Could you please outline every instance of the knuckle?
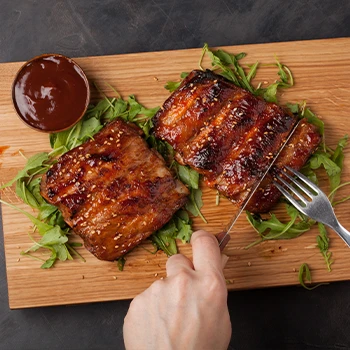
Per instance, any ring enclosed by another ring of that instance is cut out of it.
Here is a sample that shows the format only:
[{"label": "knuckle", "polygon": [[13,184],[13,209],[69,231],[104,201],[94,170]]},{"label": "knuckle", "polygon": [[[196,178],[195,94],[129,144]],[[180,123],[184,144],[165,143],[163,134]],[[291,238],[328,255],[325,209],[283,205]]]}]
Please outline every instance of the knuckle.
[{"label": "knuckle", "polygon": [[172,264],[177,264],[182,261],[187,259],[184,255],[180,254],[176,254],[171,256],[170,256],[167,261],[166,264],[167,267]]},{"label": "knuckle", "polygon": [[164,285],[163,281],[159,280],[158,280],[154,282],[153,283],[150,287],[149,286],[151,294],[156,294],[161,293],[162,289],[163,291]]},{"label": "knuckle", "polygon": [[206,278],[202,280],[204,285],[203,287],[207,292],[206,294],[208,299],[212,300],[214,299],[218,301],[218,302],[222,302],[224,300],[226,303],[227,295],[227,289],[225,281],[223,277],[217,274],[211,274],[206,276]]},{"label": "knuckle", "polygon": [[142,294],[138,295],[131,301],[129,308],[129,312],[135,310],[139,309],[139,306],[143,304],[143,299]]},{"label": "knuckle", "polygon": [[176,276],[172,277],[174,278],[174,283],[181,289],[186,289],[192,284],[193,278],[191,271],[184,269],[178,272]]},{"label": "knuckle", "polygon": [[176,255],[172,255],[169,257],[168,258],[166,263],[167,265],[178,260],[181,255],[179,254],[174,254]]}]

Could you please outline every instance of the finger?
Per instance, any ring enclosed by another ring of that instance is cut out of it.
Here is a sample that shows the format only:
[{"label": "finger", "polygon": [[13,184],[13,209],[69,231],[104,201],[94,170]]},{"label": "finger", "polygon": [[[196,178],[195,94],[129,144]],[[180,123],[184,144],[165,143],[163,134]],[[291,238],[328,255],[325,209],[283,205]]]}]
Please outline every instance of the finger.
[{"label": "finger", "polygon": [[188,258],[181,254],[177,254],[172,256],[167,260],[166,267],[167,277],[173,276],[179,273],[180,271],[185,270],[194,270],[194,268],[193,264]]},{"label": "finger", "polygon": [[193,261],[194,269],[197,270],[205,271],[210,269],[222,271],[221,255],[219,247],[218,242],[214,235],[202,230],[193,233],[191,240],[193,255]]}]

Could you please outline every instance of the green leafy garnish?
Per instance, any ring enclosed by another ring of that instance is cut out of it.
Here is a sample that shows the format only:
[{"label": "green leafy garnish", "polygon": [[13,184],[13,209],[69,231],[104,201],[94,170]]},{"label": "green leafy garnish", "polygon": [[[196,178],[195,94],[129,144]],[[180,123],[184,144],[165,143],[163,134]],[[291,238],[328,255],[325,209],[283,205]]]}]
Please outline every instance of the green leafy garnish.
[{"label": "green leafy garnish", "polygon": [[170,81],[166,83],[165,88],[166,89],[170,92],[172,92],[176,90],[180,85],[183,79],[188,76],[188,73],[186,72],[182,72],[180,75],[181,80],[176,82]]},{"label": "green leafy garnish", "polygon": [[260,237],[258,240],[248,245],[245,249],[248,249],[264,241],[269,240],[273,240],[292,239],[298,237],[305,232],[309,231],[315,222],[299,213],[293,206],[286,204],[286,208],[287,212],[290,217],[289,221],[285,223],[281,222],[276,216],[276,215],[272,213],[270,219],[263,219],[260,215],[256,214],[254,215],[246,211],[247,220],[258,233]]},{"label": "green leafy garnish", "polygon": [[329,245],[329,238],[325,227],[322,223],[318,223],[318,227],[319,229],[320,235],[317,236],[317,245],[320,250],[320,251],[324,258],[327,266],[328,271],[331,272],[331,265],[333,262],[331,259],[332,253],[328,251]]},{"label": "green leafy garnish", "polygon": [[294,82],[292,74],[288,67],[280,63],[276,56],[276,64],[278,68],[278,73],[276,73],[280,76],[280,80],[278,80],[272,84],[265,88],[261,88],[257,89],[257,94],[263,97],[266,101],[271,102],[273,102],[278,103],[277,96],[278,89],[283,88],[289,88],[293,86]]},{"label": "green leafy garnish", "polygon": [[41,268],[48,268],[52,266],[57,259],[64,261],[68,259],[72,261],[72,257],[68,249],[75,250],[71,247],[68,248],[68,230],[64,230],[58,225],[53,226],[42,221],[25,211],[13,205],[2,200],[0,200],[0,203],[7,205],[20,212],[26,216],[31,220],[35,227],[42,236],[42,237],[38,243],[30,236],[34,243],[34,245],[25,251],[20,252],[23,255],[30,255],[29,252],[35,252],[40,248],[44,248],[50,250],[51,254],[49,258],[45,261]]},{"label": "green leafy garnish", "polygon": [[125,257],[122,257],[118,259],[117,262],[117,266],[119,270],[119,271],[123,271],[126,261]]},{"label": "green leafy garnish", "polygon": [[194,189],[198,189],[199,175],[199,173],[187,166],[182,166],[184,165],[177,164],[177,172],[179,179],[190,187]]},{"label": "green leafy garnish", "polygon": [[191,223],[189,216],[187,212],[183,210],[179,210],[173,217],[169,222],[156,232],[149,237],[157,249],[161,249],[169,256],[176,254],[178,252],[176,243],[176,239],[180,239],[184,243],[189,242],[192,234]]},{"label": "green leafy garnish", "polygon": [[310,287],[305,284],[305,280],[311,283],[311,273],[309,267],[306,263],[304,263],[300,266],[298,276],[299,282],[304,288],[308,290],[312,290],[322,285],[328,284],[326,283],[320,283],[314,286]]},{"label": "green leafy garnish", "polygon": [[199,216],[206,224],[207,222],[200,209],[201,209],[203,205],[202,198],[202,192],[199,188],[199,173],[187,166],[181,165],[174,160],[174,167],[176,170],[178,177],[183,183],[187,185],[190,191],[190,195],[186,204],[185,207],[191,214],[195,216]]},{"label": "green leafy garnish", "polygon": [[208,222],[207,221],[201,212],[200,208],[201,209],[203,205],[202,198],[202,193],[201,189],[197,189],[191,188],[190,190],[190,194],[189,199],[185,206],[186,210],[188,210],[191,214],[195,216],[199,216],[206,224]]},{"label": "green leafy garnish", "polygon": [[[330,158],[333,162],[340,170],[340,171],[336,173],[331,177],[329,178],[330,182],[330,187],[331,191],[335,190],[341,183],[341,172],[343,169],[344,155],[343,150],[346,145],[347,145],[348,139],[348,135],[346,135],[341,139],[340,139],[336,148],[334,152],[331,156]],[[334,197],[334,193],[330,198],[331,202]]]},{"label": "green leafy garnish", "polygon": [[20,171],[18,173],[12,180],[5,184],[0,187],[0,190],[10,186],[15,182],[18,180],[21,180],[34,177],[34,176],[39,175],[45,173],[48,169],[50,165],[51,164],[47,164],[49,161],[49,157],[48,153],[44,152],[35,155],[28,159],[26,164],[24,168]]},{"label": "green leafy garnish", "polygon": [[276,65],[278,69],[277,74],[279,75],[280,79],[265,88],[260,87],[262,86],[254,87],[250,81],[255,77],[259,64],[259,61],[249,67],[248,73],[246,73],[239,61],[247,55],[244,52],[236,55],[228,53],[222,50],[211,50],[206,43],[203,48],[202,58],[199,64],[202,69],[202,60],[206,53],[211,60],[212,70],[216,71],[216,73],[221,75],[235,84],[247,90],[256,95],[261,96],[268,102],[277,102],[277,93],[280,88],[289,88],[293,86],[294,82],[292,74],[288,67],[280,63],[276,56]]}]

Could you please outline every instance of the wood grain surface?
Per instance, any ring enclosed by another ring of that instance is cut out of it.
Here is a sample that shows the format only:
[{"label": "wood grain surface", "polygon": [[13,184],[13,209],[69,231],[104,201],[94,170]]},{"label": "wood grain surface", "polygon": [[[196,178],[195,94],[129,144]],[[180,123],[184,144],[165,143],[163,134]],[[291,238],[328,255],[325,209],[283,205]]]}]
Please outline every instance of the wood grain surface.
[{"label": "wood grain surface", "polygon": [[[10,308],[82,303],[132,298],[146,288],[154,281],[165,276],[165,265],[167,258],[161,251],[153,255],[143,248],[153,249],[149,243],[145,243],[128,255],[124,271],[120,272],[115,263],[99,261],[83,248],[78,249],[87,262],[77,260],[57,263],[54,268],[46,270],[40,269],[40,262],[21,256],[20,252],[30,247],[32,243],[28,235],[32,226],[25,217],[7,206],[2,206],[5,252]],[[327,144],[334,146],[339,138],[350,131],[348,116],[350,108],[350,39],[328,39],[323,40],[224,47],[228,51],[234,53],[244,51],[249,55],[242,61],[248,65],[255,62],[272,63],[275,55],[293,71],[296,86],[283,92],[280,98],[281,103],[307,101],[309,106],[325,121]],[[229,260],[224,271],[229,290],[278,286],[298,284],[298,269],[302,263],[307,262],[312,270],[313,282],[346,280],[350,279],[350,251],[335,233],[329,232],[331,240],[330,247],[334,261],[332,273],[328,273],[324,260],[316,246],[317,229],[315,228],[296,239],[287,241],[267,241],[246,251],[246,246],[258,238],[257,234],[250,226],[242,213],[231,234],[231,240],[225,250]],[[114,94],[104,83],[112,84],[124,97],[134,93],[138,100],[148,107],[160,106],[169,94],[163,87],[168,80],[177,80],[180,73],[197,68],[201,49],[185,50],[83,58],[77,59],[91,81],[96,82],[109,96]],[[27,157],[50,149],[47,135],[27,128],[16,116],[11,101],[11,84],[16,73],[22,63],[0,64],[0,183],[8,182],[26,163],[19,151]],[[223,198],[218,207],[215,203],[216,192],[203,186],[204,200],[203,213],[207,219],[208,225],[195,218],[193,226],[215,233],[224,227],[232,216],[233,206]],[[271,84],[276,78],[276,66],[267,65],[260,68],[255,80]],[[336,207],[336,212],[341,223],[350,230],[350,201]],[[1,198],[26,210],[30,210],[16,198],[12,188],[1,192]],[[343,181],[350,181],[350,146],[346,151]],[[180,245],[181,252],[191,257],[191,245]],[[338,194],[339,199],[350,191],[345,187]],[[327,182],[324,176],[319,186],[327,190]],[[92,99],[99,98],[98,92],[92,91]],[[275,211],[283,216],[282,207],[277,207]]]}]

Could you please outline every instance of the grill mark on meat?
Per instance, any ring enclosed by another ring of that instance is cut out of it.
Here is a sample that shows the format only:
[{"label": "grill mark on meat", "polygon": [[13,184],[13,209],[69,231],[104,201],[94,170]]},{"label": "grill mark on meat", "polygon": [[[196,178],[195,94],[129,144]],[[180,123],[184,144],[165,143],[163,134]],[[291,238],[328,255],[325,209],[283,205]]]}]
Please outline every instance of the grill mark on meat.
[{"label": "grill mark on meat", "polygon": [[233,149],[223,161],[223,172],[215,179],[215,187],[225,195],[233,200],[233,196],[241,192],[254,186],[255,182],[259,180],[264,173],[277,152],[282,145],[290,130],[293,126],[295,122],[295,118],[284,114],[278,111],[269,111],[256,123],[256,127],[251,128],[243,140],[238,150]]},{"label": "grill mark on meat", "polygon": [[60,209],[65,220],[84,241],[85,247],[98,258],[104,260],[115,260],[132,249],[140,242],[162,226],[171,218],[175,211],[184,205],[188,192],[187,188],[177,180],[173,178],[160,155],[154,151],[149,149],[146,143],[141,137],[141,130],[120,120],[116,120],[105,127],[89,141],[63,155],[41,180],[41,193],[46,200]]},{"label": "grill mark on meat", "polygon": [[[254,213],[264,213],[269,211],[272,206],[276,204],[281,196],[280,192],[273,184],[273,179],[278,175],[284,178],[284,167],[289,166],[296,170],[300,170],[312,154],[316,150],[322,139],[321,135],[318,131],[316,126],[309,123],[304,119],[298,126],[285,148],[284,148],[273,166],[247,205],[246,209]],[[286,177],[285,181],[289,181]]]}]

